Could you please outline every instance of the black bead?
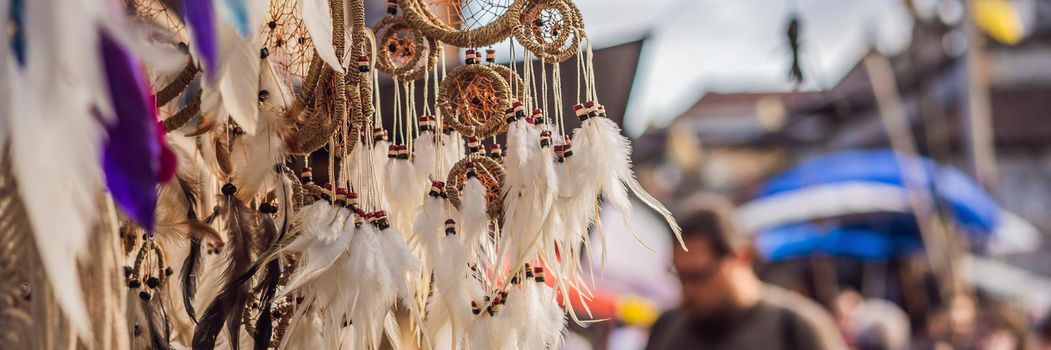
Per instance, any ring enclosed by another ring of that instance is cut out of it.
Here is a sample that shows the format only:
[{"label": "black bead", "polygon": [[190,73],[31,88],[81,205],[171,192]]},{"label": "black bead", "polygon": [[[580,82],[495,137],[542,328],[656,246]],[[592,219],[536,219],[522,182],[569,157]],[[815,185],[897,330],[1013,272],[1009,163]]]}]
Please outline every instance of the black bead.
[{"label": "black bead", "polygon": [[269,55],[269,49],[265,47],[262,47],[260,51],[260,58],[267,58]]},{"label": "black bead", "polygon": [[545,23],[543,19],[538,18],[534,21],[534,25],[538,27],[540,27],[544,26]]},{"label": "black bead", "polygon": [[267,24],[267,26],[271,29],[275,29],[277,25],[276,21],[269,21]]},{"label": "black bead", "polygon": [[258,210],[262,213],[267,214],[273,214],[277,213],[277,207],[269,203],[264,203],[260,205]]},{"label": "black bead", "polygon": [[224,195],[233,195],[237,190],[236,186],[234,184],[230,183],[225,183],[221,188],[221,193]]},{"label": "black bead", "polygon": [[148,301],[152,299],[152,295],[146,291],[140,291],[139,294],[140,299],[145,300],[143,301]]},{"label": "black bead", "polygon": [[128,281],[128,287],[133,289],[140,288],[141,286],[141,281],[137,279],[133,279]]},{"label": "black bead", "polygon": [[267,90],[263,89],[265,90],[260,90],[258,93],[258,98],[259,102],[264,102],[269,98],[270,94]]},{"label": "black bead", "polygon": [[476,105],[481,105],[482,103],[482,101],[477,97],[473,97],[471,100],[472,103]]},{"label": "black bead", "polygon": [[141,335],[142,331],[142,329],[140,325],[139,324],[135,324],[133,328],[133,334],[134,336],[138,336]]},{"label": "black bead", "polygon": [[164,270],[166,276],[170,276],[173,275],[174,272],[171,266],[169,266],[165,268],[165,272]]},{"label": "black bead", "polygon": [[156,277],[149,277],[146,282],[147,287],[148,287],[152,289],[156,289],[160,284],[160,279]]},{"label": "black bead", "polygon": [[179,42],[177,45],[178,49],[181,53],[186,54],[189,52],[188,45],[184,42]]},{"label": "black bead", "polygon": [[283,39],[279,39],[275,42],[275,46],[280,47],[284,45],[284,41]]},{"label": "black bead", "polygon": [[124,266],[123,269],[124,274],[125,278],[127,278],[131,276],[133,272],[133,268],[130,266]]}]

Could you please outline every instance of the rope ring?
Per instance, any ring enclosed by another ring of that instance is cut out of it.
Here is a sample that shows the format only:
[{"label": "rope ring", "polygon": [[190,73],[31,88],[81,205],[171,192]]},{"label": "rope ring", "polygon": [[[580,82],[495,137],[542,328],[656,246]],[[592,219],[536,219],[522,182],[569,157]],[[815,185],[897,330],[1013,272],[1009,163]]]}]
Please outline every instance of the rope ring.
[{"label": "rope ring", "polygon": [[[511,106],[508,85],[504,78],[492,68],[482,64],[471,64],[458,67],[448,74],[440,84],[438,94],[438,105],[445,118],[445,123],[466,137],[474,136],[482,139],[496,135],[506,131],[506,121],[503,117],[503,112]],[[482,90],[470,91],[477,88]]]}]

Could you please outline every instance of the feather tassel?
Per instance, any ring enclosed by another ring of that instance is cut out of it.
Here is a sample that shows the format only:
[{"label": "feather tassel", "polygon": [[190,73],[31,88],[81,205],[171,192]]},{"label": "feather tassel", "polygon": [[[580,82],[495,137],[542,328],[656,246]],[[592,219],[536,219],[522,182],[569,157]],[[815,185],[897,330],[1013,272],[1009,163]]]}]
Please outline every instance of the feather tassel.
[{"label": "feather tassel", "polygon": [[114,123],[107,127],[108,139],[104,147],[103,166],[106,176],[106,182],[115,201],[132,219],[152,234],[154,227],[154,211],[157,200],[157,193],[154,189],[159,181],[167,181],[174,172],[174,156],[163,141],[163,131],[158,138],[157,110],[140,64],[123,48],[104,31],[101,37],[101,50],[110,94],[115,113]]},{"label": "feather tassel", "polygon": [[630,141],[620,133],[620,129],[615,123],[604,116],[604,110],[601,106],[589,102],[586,106],[577,105],[575,109],[582,118],[582,126],[574,131],[573,141],[580,149],[581,157],[586,157],[580,162],[575,162],[574,171],[580,171],[588,182],[595,185],[603,197],[622,213],[626,224],[630,225],[627,215],[631,212],[632,203],[628,197],[628,190],[635,194],[643,203],[660,213],[668,223],[683,249],[686,249],[681,236],[681,230],[668,210],[642,189],[638,183],[632,170],[630,156],[631,148]]},{"label": "feather tassel", "polygon": [[[255,325],[254,344],[256,350],[263,350],[268,349],[272,336],[272,318],[270,310],[274,298],[281,273],[281,259],[274,259],[268,263],[262,279],[256,289],[262,291],[259,300],[259,311]],[[262,240],[267,245],[275,244],[283,238],[285,231],[283,226],[280,232],[270,216],[276,213],[277,208],[267,202],[259,206],[262,218],[263,235]]]},{"label": "feather tassel", "polygon": [[464,233],[464,242],[468,250],[471,257],[471,261],[477,261],[481,256],[481,248],[485,242],[482,240],[488,240],[490,219],[486,210],[487,203],[486,194],[486,189],[477,177],[469,176],[463,189],[461,215],[460,223]]},{"label": "feather tassel", "polygon": [[[223,63],[218,72],[218,81],[217,85],[223,107],[233,121],[249,135],[255,135],[257,128],[257,122],[259,118],[259,109],[258,105],[260,85],[260,45],[257,39],[246,39],[239,36],[228,22],[219,22],[218,26]],[[219,118],[219,125],[224,123],[225,119]],[[216,117],[224,117],[228,115],[220,113]],[[202,96],[202,106],[206,101]]]},{"label": "feather tassel", "polygon": [[278,188],[281,176],[275,176],[274,170],[275,164],[281,164],[285,155],[284,136],[287,132],[282,117],[284,107],[291,103],[291,96],[281,84],[272,63],[264,58],[261,62],[262,67],[259,79],[260,87],[258,108],[259,116],[256,134],[239,137],[235,140],[231,151],[232,183],[237,186],[239,199],[247,203],[257,195]]},{"label": "feather tassel", "polygon": [[[388,158],[386,175],[387,179],[385,191],[387,195],[389,207],[393,218],[392,223],[394,227],[403,232],[412,232],[412,217],[419,209],[424,199],[424,189],[420,182],[414,181],[417,173],[412,162],[407,159],[395,157],[396,158]],[[398,153],[405,152],[403,145]],[[400,147],[396,145],[390,147]],[[407,157],[407,153],[403,153]]]},{"label": "feather tassel", "polygon": [[231,348],[237,349],[241,327],[241,317],[248,298],[248,287],[243,283],[238,283],[237,276],[241,276],[250,266],[253,247],[253,233],[258,225],[256,218],[244,204],[236,197],[237,187],[230,183],[223,185],[222,192],[224,199],[224,220],[229,242],[226,246],[228,261],[224,274],[226,278],[222,288],[206,309],[194,333],[193,342],[193,349],[207,349],[214,348],[219,333],[225,323],[229,335],[228,339]]},{"label": "feather tassel", "polygon": [[443,179],[445,174],[439,174],[436,165],[438,150],[434,132],[429,130],[421,130],[421,132],[416,138],[413,143],[413,150],[414,156],[412,161],[415,172],[415,180],[417,184],[422,186],[427,184],[433,179]]}]

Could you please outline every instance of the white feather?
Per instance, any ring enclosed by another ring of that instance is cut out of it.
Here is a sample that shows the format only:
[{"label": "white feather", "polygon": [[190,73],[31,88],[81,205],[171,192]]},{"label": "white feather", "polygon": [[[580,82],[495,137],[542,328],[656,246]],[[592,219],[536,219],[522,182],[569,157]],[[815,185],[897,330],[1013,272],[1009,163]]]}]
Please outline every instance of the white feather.
[{"label": "white feather", "polygon": [[405,159],[387,159],[385,190],[391,212],[391,224],[399,230],[407,233],[412,232],[412,223],[411,219],[421,206],[425,196],[424,193],[425,189],[421,182],[415,181],[416,171],[412,162]]},{"label": "white feather", "polygon": [[444,171],[449,171],[455,163],[465,157],[465,149],[463,137],[457,131],[453,131],[448,134],[444,135],[440,149],[442,153],[442,160],[441,169]]},{"label": "white feather", "polygon": [[432,310],[440,310],[433,314],[428,314],[429,329],[432,338],[437,340],[437,334],[444,324],[449,324],[452,330],[452,343],[458,344],[462,338],[462,332],[466,331],[468,323],[472,316],[470,308],[470,301],[476,296],[480,296],[480,290],[475,293],[470,292],[472,285],[478,286],[469,282],[471,278],[468,263],[468,253],[460,239],[455,235],[448,235],[439,238],[441,259],[435,261],[433,266],[435,291],[436,295],[429,304]]},{"label": "white feather", "polygon": [[253,135],[244,135],[235,139],[231,152],[231,160],[233,167],[232,182],[238,187],[237,196],[243,201],[248,202],[258,194],[271,190],[278,184],[277,180],[281,175],[275,172],[274,166],[281,163],[285,155],[284,141],[281,136],[285,123],[283,119],[284,108],[291,99],[290,95],[281,83],[272,64],[263,58],[259,80],[261,89],[268,91],[269,97],[266,101],[258,104],[259,115],[257,132]]},{"label": "white feather", "polygon": [[[350,160],[341,163],[339,183],[351,183],[354,191],[361,195],[371,193],[376,195],[379,203],[373,203],[375,207],[389,208],[384,184],[387,180],[386,168],[388,151],[388,141],[376,141],[373,146],[368,146],[359,140],[349,156]],[[374,179],[369,176],[370,169],[374,175]],[[343,174],[348,174],[345,178]]]},{"label": "white feather", "polygon": [[536,255],[535,247],[542,232],[542,227],[553,206],[558,186],[551,147],[540,147],[540,130],[520,119],[511,124],[508,133],[508,155],[504,163],[507,175],[504,182],[505,218],[505,237],[511,237],[504,240],[502,249],[506,250],[512,266],[519,266]]},{"label": "white feather", "polygon": [[465,244],[472,257],[472,261],[476,259],[481,255],[479,251],[483,244],[483,240],[488,240],[489,226],[490,219],[486,210],[487,208],[486,189],[479,179],[475,178],[468,178],[463,190],[461,199],[462,203],[460,224],[461,224]]},{"label": "white feather", "polygon": [[302,14],[303,24],[309,33],[318,54],[324,62],[328,63],[331,68],[340,73],[344,72],[336,53],[333,43],[333,37],[332,20],[329,5],[327,0],[299,0],[301,6],[300,10]]},{"label": "white feather", "polygon": [[[286,292],[295,290],[300,286],[313,280],[333,266],[338,258],[347,250],[354,235],[354,225],[344,225],[343,221],[347,219],[351,213],[347,208],[337,208],[336,218],[319,232],[311,233],[321,236],[308,246],[300,257],[299,266],[296,271],[290,278],[285,288]],[[325,217],[321,217],[322,222],[331,220]],[[303,235],[308,234],[304,230]]]},{"label": "white feather", "polygon": [[[0,54],[0,146],[0,151],[6,151],[8,136],[10,132],[10,124],[9,120],[14,112],[11,106],[12,92],[15,88],[14,83],[13,73],[16,68],[13,55],[9,54],[10,50]],[[0,13],[9,13],[10,0],[0,0]],[[8,48],[11,47],[9,43],[10,35],[0,35],[0,47]],[[0,28],[9,28],[8,22],[11,16],[0,16]]]},{"label": "white feather", "polygon": [[444,179],[444,174],[438,174],[436,167],[438,148],[432,131],[424,131],[414,140],[413,147],[413,151],[414,155],[413,162],[415,173],[415,181],[420,185],[425,186],[429,184],[431,180],[440,180]]},{"label": "white feather", "polygon": [[414,233],[412,241],[414,244],[414,249],[418,248],[422,252],[423,262],[425,266],[425,272],[430,270],[434,264],[439,261],[440,253],[439,241],[444,234],[444,228],[445,220],[450,217],[446,208],[446,200],[439,196],[432,196],[428,195],[425,200],[418,213],[412,227]]},{"label": "white feather", "polygon": [[566,325],[565,311],[559,305],[555,296],[555,290],[542,283],[536,283],[537,293],[537,304],[533,307],[541,309],[541,319],[536,323],[537,327],[538,338],[542,339],[545,343],[545,348],[552,349],[559,349],[563,340],[563,335]]},{"label": "white feather", "polygon": [[222,98],[223,106],[230,116],[249,136],[256,133],[259,110],[258,105],[258,99],[260,76],[260,45],[257,39],[247,39],[240,37],[230,23],[223,21],[216,22],[220,45],[220,53],[223,61],[218,72],[218,87]]},{"label": "white feather", "polygon": [[312,301],[308,300],[308,302],[300,304],[296,309],[296,313],[290,322],[289,331],[283,339],[279,348],[284,349],[321,349],[321,320],[317,317],[316,310],[312,305]]},{"label": "white feather", "polygon": [[370,224],[363,224],[359,229],[359,234],[352,242],[348,253],[349,258],[344,265],[345,276],[353,282],[347,285],[344,292],[349,302],[347,313],[354,321],[355,328],[360,332],[358,348],[373,348],[379,344],[383,320],[390,306],[394,304],[399,290],[396,282],[392,279],[386,266],[385,258],[381,256],[382,246],[379,229]]},{"label": "white feather", "polygon": [[543,311],[535,307],[537,297],[535,283],[530,278],[522,284],[517,285],[509,289],[508,294],[508,299],[502,312],[507,319],[509,332],[517,333],[515,338],[518,343],[518,347],[522,349],[545,349],[546,347],[542,338],[538,336],[537,331],[540,326],[537,322],[541,321],[538,315]]},{"label": "white feather", "polygon": [[[89,341],[92,335],[77,269],[77,258],[83,254],[89,233],[98,218],[97,200],[102,186],[102,176],[98,163],[103,132],[96,115],[108,122],[113,114],[98,54],[100,22],[108,19],[109,11],[115,10],[112,3],[96,0],[69,1],[24,1],[25,64],[20,70],[12,69],[1,77],[10,88],[10,114],[6,116],[11,150],[12,172],[18,180],[19,195],[25,206],[45,271],[59,305],[81,338]],[[0,54],[9,55],[8,45]],[[9,69],[13,62],[4,62]]]},{"label": "white feather", "polygon": [[630,154],[631,150],[630,141],[620,133],[620,128],[608,118],[594,117],[584,121],[582,126],[574,132],[573,144],[580,149],[580,155],[572,158],[583,157],[583,161],[574,163],[574,170],[582,173],[587,180],[595,185],[603,196],[624,215],[625,223],[631,227],[627,216],[631,211],[632,204],[628,196],[629,189],[645,203],[663,216],[685,250],[685,246],[681,237],[681,230],[668,210],[642,189],[638,183],[631,168]]},{"label": "white feather", "polygon": [[419,261],[412,253],[409,249],[401,233],[392,227],[379,232],[379,238],[382,255],[386,262],[385,267],[396,288],[398,298],[405,301],[409,301],[412,297],[407,280],[409,277],[417,274],[419,270]]}]

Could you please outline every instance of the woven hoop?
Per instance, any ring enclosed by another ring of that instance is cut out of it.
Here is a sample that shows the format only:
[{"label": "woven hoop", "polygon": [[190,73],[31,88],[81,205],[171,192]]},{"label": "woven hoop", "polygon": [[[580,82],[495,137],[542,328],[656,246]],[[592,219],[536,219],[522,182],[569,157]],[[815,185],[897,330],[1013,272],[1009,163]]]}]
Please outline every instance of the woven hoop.
[{"label": "woven hoop", "polygon": [[490,218],[502,221],[503,211],[503,201],[500,194],[506,174],[504,168],[497,162],[490,158],[483,156],[470,156],[455,163],[449,172],[447,179],[446,193],[449,200],[457,209],[462,209],[462,191],[467,180],[466,171],[466,165],[469,161],[474,163],[476,174],[487,190],[486,199],[487,212]]},{"label": "woven hoop", "polygon": [[[505,79],[492,68],[481,64],[471,64],[458,67],[448,74],[440,84],[438,94],[438,105],[444,115],[446,124],[466,137],[474,136],[480,138],[491,137],[506,131],[506,121],[503,117],[503,111],[510,107],[509,87]],[[472,96],[463,95],[457,88],[465,83],[478,78],[482,78],[488,80],[494,88],[492,92],[496,98],[498,105],[481,112],[492,114],[487,116],[487,121],[483,123],[473,122],[467,118],[472,116],[462,116],[457,113],[457,107],[463,103],[471,103],[465,101]]]},{"label": "woven hoop", "polygon": [[[519,9],[512,11],[518,16],[512,32],[513,37],[528,50],[546,63],[558,63],[572,57],[578,52],[581,38],[584,32],[584,26],[581,13],[575,4],[568,0],[550,0],[552,1],[528,2],[522,2]],[[557,12],[562,20],[556,24],[558,28],[555,32],[551,32],[550,24],[538,25],[536,22],[545,11]]]},{"label": "woven hoop", "polygon": [[428,36],[459,47],[481,47],[490,45],[503,40],[511,35],[511,29],[515,23],[514,19],[518,17],[515,12],[522,0],[514,0],[503,14],[498,15],[496,19],[480,27],[471,29],[459,29],[443,21],[431,12],[427,5],[421,0],[398,0],[398,4],[408,23]]},{"label": "woven hoop", "polygon": [[487,64],[486,66],[493,70],[508,84],[509,88],[513,89],[511,98],[514,100],[523,101],[526,99],[525,84],[522,77],[514,72],[507,66],[496,64]]},{"label": "woven hoop", "polygon": [[[388,15],[373,25],[372,29],[379,39],[377,45],[377,55],[376,68],[385,73],[403,81],[417,80],[423,78],[431,69],[435,68],[439,58],[438,44],[436,40],[427,36],[411,25],[401,16],[394,16]],[[391,51],[387,45],[396,34],[404,31],[411,32],[417,48],[408,61],[399,65],[395,64],[391,56]],[[426,50],[426,60],[422,59]]]}]

